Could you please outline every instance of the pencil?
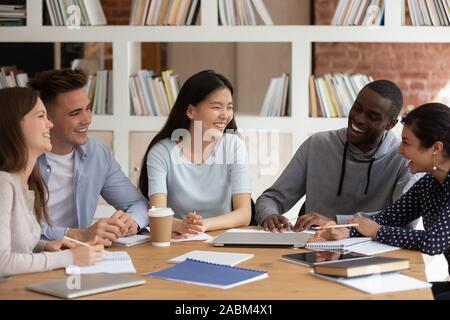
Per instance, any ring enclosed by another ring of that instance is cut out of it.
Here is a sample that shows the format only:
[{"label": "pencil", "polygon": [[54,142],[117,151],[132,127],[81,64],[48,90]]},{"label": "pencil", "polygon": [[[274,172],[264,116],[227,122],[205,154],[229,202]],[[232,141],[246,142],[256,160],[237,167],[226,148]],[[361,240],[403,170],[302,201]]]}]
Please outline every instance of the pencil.
[{"label": "pencil", "polygon": [[350,227],[354,227],[360,225],[357,223],[353,223],[355,224],[348,224],[336,225],[332,225],[324,227],[312,227],[312,229],[317,230],[331,229],[338,228]]},{"label": "pencil", "polygon": [[[69,237],[68,236],[64,236],[64,239],[71,241],[80,245],[87,246],[85,247],[90,247],[90,245],[86,243],[80,241]],[[102,252],[110,254],[111,252],[104,250],[102,250]]]}]

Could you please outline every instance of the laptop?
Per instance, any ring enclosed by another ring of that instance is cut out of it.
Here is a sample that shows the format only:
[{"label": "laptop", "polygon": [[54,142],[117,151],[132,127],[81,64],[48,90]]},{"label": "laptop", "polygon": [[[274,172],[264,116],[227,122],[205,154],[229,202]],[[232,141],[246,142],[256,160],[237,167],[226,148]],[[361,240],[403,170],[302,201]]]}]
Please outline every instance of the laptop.
[{"label": "laptop", "polygon": [[73,275],[63,279],[55,280],[43,283],[28,285],[25,289],[32,291],[68,299],[76,298],[88,295],[130,287],[144,284],[146,283],[145,279],[133,275],[121,274],[99,273],[95,274]]},{"label": "laptop", "polygon": [[256,247],[284,247],[301,248],[305,246],[311,235],[311,234],[302,232],[276,233],[238,232],[224,232],[215,238],[213,241],[213,246],[233,246]]}]

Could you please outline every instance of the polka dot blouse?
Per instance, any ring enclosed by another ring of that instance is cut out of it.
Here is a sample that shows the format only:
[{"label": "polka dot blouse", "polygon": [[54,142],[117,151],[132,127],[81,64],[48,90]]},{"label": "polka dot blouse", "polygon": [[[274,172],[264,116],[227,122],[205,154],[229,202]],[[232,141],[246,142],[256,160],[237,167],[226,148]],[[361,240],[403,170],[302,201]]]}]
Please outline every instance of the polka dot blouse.
[{"label": "polka dot blouse", "polygon": [[[377,233],[376,240],[383,243],[407,249],[414,249],[426,254],[433,255],[444,254],[450,266],[450,172],[442,185],[430,174],[426,174],[403,195],[398,201],[388,208],[371,217],[370,218],[382,226]],[[407,224],[420,217],[423,219],[424,230],[413,230],[408,228]],[[350,236],[353,237],[361,236],[355,228],[350,228]]]}]

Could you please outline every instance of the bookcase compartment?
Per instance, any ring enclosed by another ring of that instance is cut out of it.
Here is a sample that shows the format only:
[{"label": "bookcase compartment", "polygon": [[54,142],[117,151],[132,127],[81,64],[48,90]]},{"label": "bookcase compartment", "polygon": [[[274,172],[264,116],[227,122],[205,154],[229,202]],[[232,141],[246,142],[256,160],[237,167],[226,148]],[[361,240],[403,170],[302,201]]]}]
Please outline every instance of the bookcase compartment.
[{"label": "bookcase compartment", "polygon": [[[180,86],[192,75],[202,70],[212,69],[228,78],[234,86],[234,102],[237,115],[251,116],[260,115],[263,104],[272,78],[280,77],[285,73],[290,84],[291,66],[291,44],[287,42],[272,42],[268,43],[258,42],[207,42],[173,42],[171,43],[141,43],[133,45],[141,48],[135,55],[129,75],[136,75],[140,69],[150,69],[160,71],[170,69],[178,76]],[[290,85],[287,86],[286,97],[286,103],[280,113],[287,116],[291,115],[290,104]],[[148,50],[143,48],[149,44],[160,49],[149,51],[156,56],[149,58]],[[134,114],[132,105],[130,107],[131,114]]]}]

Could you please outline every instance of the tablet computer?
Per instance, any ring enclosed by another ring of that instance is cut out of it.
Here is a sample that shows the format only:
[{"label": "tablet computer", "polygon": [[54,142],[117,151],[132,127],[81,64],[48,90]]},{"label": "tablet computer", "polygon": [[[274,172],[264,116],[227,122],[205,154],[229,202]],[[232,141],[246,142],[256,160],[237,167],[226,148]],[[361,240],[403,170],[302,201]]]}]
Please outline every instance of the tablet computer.
[{"label": "tablet computer", "polygon": [[355,253],[347,253],[335,251],[313,251],[315,252],[298,253],[294,254],[290,254],[281,256],[282,260],[299,264],[305,266],[311,266],[333,262],[341,260],[348,260],[366,258],[369,256]]}]

